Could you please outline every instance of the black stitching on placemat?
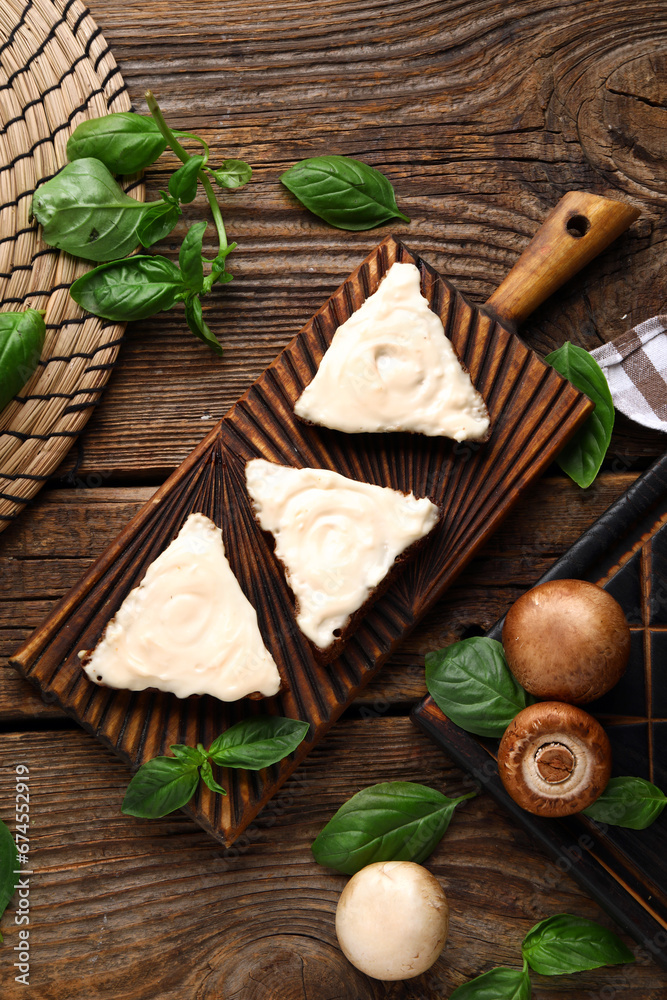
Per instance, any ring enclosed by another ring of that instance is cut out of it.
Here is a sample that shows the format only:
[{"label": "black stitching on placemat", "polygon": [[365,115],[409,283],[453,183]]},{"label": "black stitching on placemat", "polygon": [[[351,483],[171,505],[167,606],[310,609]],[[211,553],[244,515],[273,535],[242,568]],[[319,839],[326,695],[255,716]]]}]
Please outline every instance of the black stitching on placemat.
[{"label": "black stitching on placemat", "polygon": [[6,203],[0,204],[0,211],[4,210],[11,207],[18,207],[19,201],[26,197],[33,196],[35,189],[34,189],[29,189],[22,192],[12,201]]},{"label": "black stitching on placemat", "polygon": [[11,481],[15,481],[19,479],[27,479],[27,480],[43,482],[49,479],[49,475],[42,475],[22,473],[9,473],[0,471],[0,479],[5,479]]},{"label": "black stitching on placemat", "polygon": [[47,35],[42,43],[30,56],[25,64],[14,72],[7,80],[6,84],[0,86],[0,91],[11,89],[15,79],[27,71],[35,60],[39,56],[43,53],[46,47],[56,36],[57,29],[65,24],[65,18],[61,17],[58,21],[53,24]]},{"label": "black stitching on placemat", "polygon": [[[68,362],[75,358],[80,358],[88,360],[92,360],[95,354],[101,351],[118,345],[123,342],[124,337],[122,336],[112,341],[107,342],[95,348],[90,353],[80,352],[76,352],[70,355],[64,356],[53,356],[45,360],[40,359],[38,363],[42,368],[54,361],[61,361]],[[85,371],[97,370],[94,368],[88,368]],[[113,365],[108,366],[113,368]]]},{"label": "black stitching on placemat", "polygon": [[45,435],[35,434],[25,434],[21,432],[9,429],[0,432],[0,436],[7,435],[14,437],[23,442],[30,440],[39,440],[46,441],[56,437],[77,437],[81,431],[53,431]]},{"label": "black stitching on placemat", "polygon": [[22,303],[29,298],[42,296],[43,297],[48,297],[56,291],[59,290],[69,289],[71,282],[64,282],[52,286],[50,289],[29,291],[22,296],[8,297],[3,299],[3,304],[12,303]]},{"label": "black stitching on placemat", "polygon": [[112,68],[101,82],[101,88],[104,89],[108,84],[113,77],[121,71],[118,66]]},{"label": "black stitching on placemat", "polygon": [[65,415],[73,413],[97,406],[99,401],[95,400],[96,401],[90,401],[83,403],[71,404],[64,408],[63,415]]},{"label": "black stitching on placemat", "polygon": [[[7,521],[12,521],[16,519],[21,511],[17,511],[12,514],[0,514],[0,520]],[[22,503],[27,503],[27,500],[23,500]]]},{"label": "black stitching on placemat", "polygon": [[29,12],[33,5],[33,0],[29,0],[22,12],[19,20],[12,30],[5,43],[0,48],[0,56],[8,48],[12,45],[15,38],[19,30],[25,25],[28,12]]},{"label": "black stitching on placemat", "polygon": [[123,93],[127,93],[127,86],[124,82],[123,85],[119,88],[111,95],[107,98],[107,102],[109,106]]},{"label": "black stitching on placemat", "polygon": [[30,498],[20,497],[20,496],[7,493],[0,491],[0,499],[6,500],[11,502],[15,502],[25,504],[29,501]]},{"label": "black stitching on placemat", "polygon": [[62,15],[63,17],[67,17],[68,14],[70,9],[77,1],[78,0],[68,0],[67,4],[63,10]]},{"label": "black stitching on placemat", "polygon": [[38,226],[37,224],[32,225],[16,231],[13,235],[5,237],[0,238],[0,244],[11,241],[15,241],[19,236],[32,232],[37,232]]},{"label": "black stitching on placemat", "polygon": [[84,370],[84,374],[94,371],[110,370],[114,367],[114,363],[106,363],[88,367]]},{"label": "black stitching on placemat", "polygon": [[71,30],[72,30],[72,34],[76,37],[77,34],[82,22],[88,17],[90,16],[90,11],[88,8],[84,8],[83,12],[80,14]]},{"label": "black stitching on placemat", "polygon": [[22,113],[13,119],[9,120],[6,124],[0,131],[0,135],[5,134],[12,125],[21,121],[25,121],[25,115],[28,110],[40,104],[44,105],[44,98],[53,92],[61,88],[64,81],[67,77],[72,74],[80,62],[84,61],[88,58],[84,53],[75,60],[74,60],[56,83],[51,86],[41,93],[39,97],[34,99],[23,106]]},{"label": "black stitching on placemat", "polygon": [[94,41],[101,35],[101,30],[98,26],[95,31],[91,35],[86,44],[84,50],[87,56],[90,57],[90,50]]},{"label": "black stitching on placemat", "polygon": [[[40,145],[51,142],[59,132],[69,127],[74,118],[78,114],[83,111],[87,110],[90,101],[96,96],[104,96],[103,90],[99,88],[90,93],[84,102],[71,112],[66,121],[54,128],[50,134],[34,142],[28,150],[18,154],[10,161],[0,169],[0,173],[12,168],[21,160],[30,157]],[[51,179],[55,174],[40,178],[40,185]]]},{"label": "black stitching on placemat", "polygon": [[50,401],[54,399],[64,399],[71,400],[77,395],[95,392],[101,392],[104,387],[100,386],[101,387],[81,388],[69,393],[54,392],[45,394],[39,394],[15,395],[14,400],[21,403],[25,403],[31,401]]},{"label": "black stitching on placemat", "polygon": [[97,74],[99,66],[102,61],[107,55],[111,55],[111,51],[107,44],[100,53],[93,64],[93,70]]},{"label": "black stitching on placemat", "polygon": [[31,270],[36,259],[41,256],[49,254],[53,254],[57,255],[60,251],[56,248],[52,247],[47,247],[47,248],[37,251],[33,254],[29,263],[13,265],[12,270],[6,273],[0,272],[0,278],[11,279],[11,278],[15,272],[22,271]]}]

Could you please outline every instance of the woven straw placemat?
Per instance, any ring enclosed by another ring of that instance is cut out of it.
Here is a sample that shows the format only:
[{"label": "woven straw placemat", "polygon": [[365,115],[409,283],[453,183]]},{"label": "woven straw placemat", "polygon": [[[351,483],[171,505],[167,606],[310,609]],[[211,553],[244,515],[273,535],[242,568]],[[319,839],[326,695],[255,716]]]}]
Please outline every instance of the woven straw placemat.
[{"label": "woven straw placemat", "polygon": [[[125,326],[85,315],[69,296],[69,285],[90,266],[43,244],[30,213],[33,193],[38,184],[54,175],[66,162],[66,143],[73,129],[85,119],[131,108],[121,74],[100,30],[80,0],[0,0],[0,310],[21,310],[28,307],[46,310],[46,338],[38,368],[19,394],[0,414],[0,531],[12,521],[58,465],[89,418],[116,359]],[[136,198],[144,199],[143,181],[131,177],[123,187]]]}]

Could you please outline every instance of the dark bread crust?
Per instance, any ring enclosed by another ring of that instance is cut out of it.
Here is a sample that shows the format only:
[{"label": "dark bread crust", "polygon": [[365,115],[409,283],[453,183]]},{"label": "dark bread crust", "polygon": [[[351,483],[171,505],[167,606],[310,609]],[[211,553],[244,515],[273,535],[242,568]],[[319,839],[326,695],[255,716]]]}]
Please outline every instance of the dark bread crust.
[{"label": "dark bread crust", "polygon": [[[387,591],[400,575],[405,566],[415,558],[418,553],[441,523],[443,511],[440,505],[434,504],[438,509],[438,517],[430,531],[399,554],[381,582],[368,596],[366,600],[349,618],[341,630],[341,633],[329,647],[323,648],[319,647],[302,632],[298,624],[297,617],[299,610],[299,602],[295,600],[294,610],[295,626],[308,642],[319,664],[328,665],[341,655],[348,641],[361,623],[374,603]],[[266,536],[272,547],[276,561],[281,567],[287,583],[287,573],[286,566],[275,553],[275,538],[271,532],[262,529],[262,533]],[[250,498],[254,516],[259,523],[254,501]],[[398,490],[394,490],[405,496],[410,495]]]}]

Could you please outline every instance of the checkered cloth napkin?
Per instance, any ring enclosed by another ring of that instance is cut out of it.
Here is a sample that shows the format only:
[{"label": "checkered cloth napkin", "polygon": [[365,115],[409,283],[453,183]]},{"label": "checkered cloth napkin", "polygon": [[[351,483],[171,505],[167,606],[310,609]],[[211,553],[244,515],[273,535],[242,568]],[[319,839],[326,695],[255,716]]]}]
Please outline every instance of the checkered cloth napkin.
[{"label": "checkered cloth napkin", "polygon": [[633,420],[645,426],[667,432],[667,315],[659,315],[648,320],[627,331],[614,340],[590,352],[603,370],[608,382],[615,407]]}]

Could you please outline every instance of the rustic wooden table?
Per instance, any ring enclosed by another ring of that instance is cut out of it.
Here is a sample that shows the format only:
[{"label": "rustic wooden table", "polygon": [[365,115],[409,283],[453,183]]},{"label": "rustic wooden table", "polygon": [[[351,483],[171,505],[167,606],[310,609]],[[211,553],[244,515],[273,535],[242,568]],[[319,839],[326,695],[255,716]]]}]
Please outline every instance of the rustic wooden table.
[{"label": "rustic wooden table", "polygon": [[[483,302],[507,272],[550,207],[571,187],[635,201],[643,215],[626,235],[532,318],[522,335],[541,355],[568,339],[589,349],[664,309],[667,260],[665,110],[667,17],[663,0],[402,1],[394,0],[203,4],[197,0],[95,0],[91,10],[117,58],[136,109],[150,85],[171,123],[203,135],[214,149],[249,160],[255,170],[251,185],[222,199],[229,233],[240,245],[233,258],[234,283],[212,294],[205,317],[226,348],[222,362],[191,337],[178,310],[129,327],[119,364],[96,412],[59,473],[0,539],[0,654],[9,656],[155,489],[378,240],[392,229],[476,302]],[[610,454],[595,485],[584,492],[553,469],[526,496],[452,589],[235,846],[227,851],[180,813],[157,822],[125,818],[119,809],[130,774],[122,763],[37,695],[7,666],[0,671],[0,817],[14,814],[14,765],[26,761],[31,775],[30,987],[13,982],[11,912],[3,919],[2,998],[174,1000],[445,998],[462,982],[498,964],[516,966],[522,937],[534,921],[567,910],[612,925],[605,913],[565,873],[552,880],[549,858],[483,793],[460,809],[429,864],[448,892],[452,914],[447,950],[428,974],[405,983],[381,984],[354,972],[337,949],[334,928],[335,903],[346,878],[315,865],[309,847],[320,827],[351,794],[376,780],[415,780],[455,793],[467,779],[407,718],[424,689],[424,653],[492,623],[664,449],[664,438],[619,418]],[[333,152],[357,156],[387,173],[411,222],[360,234],[334,231],[300,208],[277,179],[285,167],[306,156]],[[550,979],[534,975],[534,997],[667,998],[667,975],[651,962],[630,966]],[[205,209],[201,201],[190,208],[164,251],[174,254],[188,223]],[[151,197],[165,184],[166,168],[153,168],[146,177]]]}]

